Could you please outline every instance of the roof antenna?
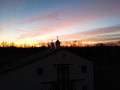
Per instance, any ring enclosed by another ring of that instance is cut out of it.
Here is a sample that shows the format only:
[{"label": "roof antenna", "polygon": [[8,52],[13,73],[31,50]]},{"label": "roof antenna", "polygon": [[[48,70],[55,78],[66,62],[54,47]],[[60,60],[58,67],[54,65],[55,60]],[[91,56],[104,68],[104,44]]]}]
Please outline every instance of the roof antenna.
[{"label": "roof antenna", "polygon": [[57,41],[59,39],[58,35],[57,37]]}]

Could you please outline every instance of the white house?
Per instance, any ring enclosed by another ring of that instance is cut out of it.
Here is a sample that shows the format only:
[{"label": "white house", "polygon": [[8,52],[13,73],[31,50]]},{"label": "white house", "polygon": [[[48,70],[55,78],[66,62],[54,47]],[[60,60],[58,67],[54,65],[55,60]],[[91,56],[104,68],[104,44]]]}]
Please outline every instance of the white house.
[{"label": "white house", "polygon": [[60,49],[49,49],[41,53],[39,53],[37,54],[24,59],[12,65],[1,69],[0,72],[0,90],[41,90],[94,90],[94,63],[91,61],[81,57],[71,52],[58,48]]}]

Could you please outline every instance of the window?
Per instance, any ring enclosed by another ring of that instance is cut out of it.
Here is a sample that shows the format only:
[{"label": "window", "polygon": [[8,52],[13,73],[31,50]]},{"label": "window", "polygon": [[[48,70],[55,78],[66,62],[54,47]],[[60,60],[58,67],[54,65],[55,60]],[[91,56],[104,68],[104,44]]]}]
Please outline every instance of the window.
[{"label": "window", "polygon": [[82,90],[87,90],[87,86],[85,85],[83,85],[82,88]]},{"label": "window", "polygon": [[66,59],[66,54],[64,53],[62,53],[61,56],[62,59]]},{"label": "window", "polygon": [[44,69],[42,68],[38,68],[37,70],[37,74],[40,75],[42,75],[44,71]]},{"label": "window", "polygon": [[87,67],[86,66],[82,66],[82,72],[87,72]]}]

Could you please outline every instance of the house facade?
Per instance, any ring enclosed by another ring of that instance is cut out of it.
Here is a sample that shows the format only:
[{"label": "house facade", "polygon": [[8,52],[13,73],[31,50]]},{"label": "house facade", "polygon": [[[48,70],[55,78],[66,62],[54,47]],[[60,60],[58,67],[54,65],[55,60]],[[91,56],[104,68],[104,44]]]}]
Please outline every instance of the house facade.
[{"label": "house facade", "polygon": [[29,59],[23,62],[20,62],[17,66],[17,64],[10,69],[11,68],[5,69],[0,71],[0,90],[9,90],[7,89],[16,90],[94,90],[94,63],[91,61],[81,57],[71,52],[61,49],[51,49],[47,51],[37,56],[32,56],[37,58],[35,58]]}]

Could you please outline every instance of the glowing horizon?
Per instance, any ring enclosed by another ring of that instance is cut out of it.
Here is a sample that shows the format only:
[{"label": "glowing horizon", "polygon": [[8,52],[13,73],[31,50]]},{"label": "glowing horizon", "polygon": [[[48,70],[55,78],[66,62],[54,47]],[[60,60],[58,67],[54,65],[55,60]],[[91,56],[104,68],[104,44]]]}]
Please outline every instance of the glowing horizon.
[{"label": "glowing horizon", "polygon": [[95,43],[98,42],[119,41],[120,39],[120,1],[118,0],[66,0],[43,0],[11,0],[11,2],[8,0],[0,0],[0,42],[4,41],[9,43],[13,42],[18,45],[26,43],[31,45],[36,43],[43,42],[49,42],[52,40],[56,41],[56,36],[59,36],[60,40],[63,41],[74,41],[91,42]]}]

